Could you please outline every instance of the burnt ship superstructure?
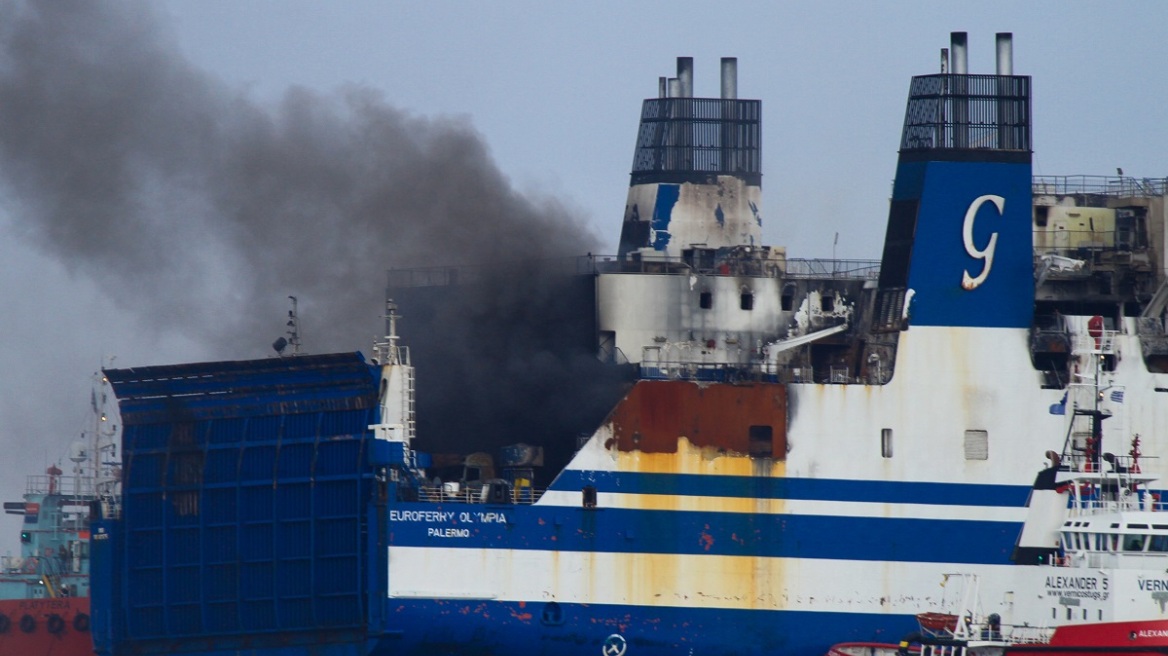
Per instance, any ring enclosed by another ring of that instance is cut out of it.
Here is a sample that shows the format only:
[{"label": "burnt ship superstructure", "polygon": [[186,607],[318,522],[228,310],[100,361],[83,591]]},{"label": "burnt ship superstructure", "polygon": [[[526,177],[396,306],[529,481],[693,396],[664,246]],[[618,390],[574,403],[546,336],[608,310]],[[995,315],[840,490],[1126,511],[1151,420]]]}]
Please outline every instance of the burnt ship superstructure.
[{"label": "burnt ship superstructure", "polygon": [[[124,512],[95,526],[94,634],[100,654],[449,654],[520,653],[633,655],[823,653],[831,642],[898,638],[939,601],[942,574],[958,570],[980,576],[983,595],[1008,596],[1006,576],[1022,522],[1037,453],[1058,448],[1069,382],[1079,372],[1070,347],[1077,339],[1096,338],[1113,418],[1100,439],[1141,432],[1148,452],[1168,451],[1168,409],[1154,401],[1168,385],[1164,358],[1164,181],[1034,179],[1031,168],[1030,77],[1014,74],[1010,35],[998,35],[998,70],[990,76],[967,72],[965,34],[956,33],[940,72],[911,80],[882,261],[799,260],[761,243],[761,105],[737,97],[736,62],[724,59],[720,98],[694,99],[689,59],[644,103],[618,254],[492,271],[445,268],[390,272],[386,335],[371,360],[352,354],[110,370],[125,426]],[[521,313],[537,326],[499,341],[473,342],[507,311],[517,280]],[[481,367],[493,376],[487,386],[458,387]]]}]

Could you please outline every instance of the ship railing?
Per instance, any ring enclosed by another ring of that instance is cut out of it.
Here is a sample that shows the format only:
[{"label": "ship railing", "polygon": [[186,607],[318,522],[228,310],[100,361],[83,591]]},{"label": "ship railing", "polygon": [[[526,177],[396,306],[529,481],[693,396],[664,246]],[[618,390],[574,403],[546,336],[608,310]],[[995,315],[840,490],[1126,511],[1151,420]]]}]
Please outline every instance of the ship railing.
[{"label": "ship railing", "polygon": [[1008,628],[1007,639],[1014,644],[1031,644],[1033,645],[1049,643],[1054,631],[1053,627],[1039,627],[1023,625],[1010,625]]},{"label": "ship railing", "polygon": [[655,361],[640,363],[640,378],[651,380],[692,380],[714,382],[731,382],[751,380],[778,380],[778,376],[765,374],[758,365],[720,362],[710,363],[683,361]]},{"label": "ship railing", "polygon": [[1037,228],[1032,231],[1034,238],[1034,249],[1036,253],[1053,252],[1061,254],[1125,249],[1129,250],[1144,245],[1132,229],[1114,225],[1104,228],[1074,230],[1061,226],[1049,225],[1045,228]]},{"label": "ship railing", "polygon": [[826,278],[837,278],[871,280],[879,279],[880,265],[880,260],[836,259],[803,259],[793,258],[787,260],[787,266],[786,277],[791,278],[821,279]]},{"label": "ship railing", "polygon": [[39,474],[41,475],[31,475],[26,478],[25,494],[56,494],[70,496],[91,497],[95,496],[94,481],[92,477],[84,476]]},{"label": "ship railing", "polygon": [[751,382],[834,384],[880,384],[887,382],[888,374],[877,369],[866,377],[853,375],[852,370],[846,366],[822,367],[818,369],[809,366],[750,363],[674,361],[644,359],[639,366],[639,378],[649,380],[690,380],[710,382],[742,383]]},{"label": "ship railing", "polygon": [[589,255],[523,260],[476,265],[415,267],[387,270],[387,288],[403,288],[441,287],[462,284],[486,283],[503,278],[513,278],[518,275],[532,276],[587,275],[620,269],[616,255]]},{"label": "ship railing", "polygon": [[1072,347],[1075,353],[1101,355],[1116,354],[1117,339],[1120,334],[1117,330],[1101,330],[1098,336],[1079,334],[1074,335]]},{"label": "ship railing", "polygon": [[528,275],[592,275],[618,273],[627,274],[655,274],[770,277],[777,278],[877,280],[879,275],[880,260],[766,257],[745,255],[728,257],[708,262],[700,262],[692,257],[651,254],[645,256],[634,254],[625,257],[590,253],[582,256],[481,265],[446,266],[393,269],[387,271],[387,287],[391,289],[435,287],[491,282],[505,276]]},{"label": "ship railing", "polygon": [[1168,195],[1168,178],[1138,178],[1127,176],[1106,176],[1073,175],[1069,176],[1033,176],[1033,195],[1040,196],[1094,195],[1113,197],[1154,197]]},{"label": "ship railing", "polygon": [[0,568],[5,574],[33,573],[37,561],[20,556],[2,556],[0,559]]},{"label": "ship railing", "polygon": [[[418,500],[439,503],[458,503],[473,504],[496,503],[486,497],[485,488],[471,487],[463,487],[455,492],[440,486],[426,485],[418,488]],[[504,502],[519,505],[526,505],[533,504],[541,498],[545,490],[524,486],[510,488],[510,501]]]}]

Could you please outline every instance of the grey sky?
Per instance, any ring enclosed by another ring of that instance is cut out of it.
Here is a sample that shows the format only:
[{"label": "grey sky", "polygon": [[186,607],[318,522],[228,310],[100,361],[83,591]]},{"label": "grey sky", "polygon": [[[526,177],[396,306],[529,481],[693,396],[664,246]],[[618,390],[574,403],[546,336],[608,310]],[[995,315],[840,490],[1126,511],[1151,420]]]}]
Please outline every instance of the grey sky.
[{"label": "grey sky", "polygon": [[[168,61],[213,92],[202,106],[171,97],[177,112],[213,106],[221,130],[245,135],[249,119],[265,125],[286,119],[290,87],[302,87],[327,132],[354,120],[331,104],[358,91],[381,94],[375,108],[399,121],[432,148],[447,128],[464,139],[479,135],[487,150],[464,158],[493,161],[502,177],[485,180],[501,188],[501,214],[531,212],[550,243],[573,235],[545,217],[574,216],[596,235],[599,249],[615,252],[641,99],[655,95],[658,76],[673,75],[677,55],[694,56],[696,95],[716,96],[719,57],[739,57],[739,96],[764,100],[764,239],[798,257],[830,257],[836,231],[839,257],[878,258],[909,77],[937,71],[939,52],[954,29],[969,32],[971,73],[993,73],[993,33],[1008,30],[1015,34],[1015,73],[1034,76],[1035,173],[1048,175],[1107,174],[1164,177],[1168,131],[1161,111],[1168,103],[1168,4],[1160,2],[763,2],[728,5],[706,2],[428,2],[424,3],[190,0],[150,3],[157,25],[145,24]],[[288,294],[300,295],[307,349],[368,349],[368,339],[314,344],[330,321],[329,289],[346,290],[355,268],[301,280],[287,264],[267,261],[285,252],[306,258],[312,251],[274,248],[295,240],[281,214],[241,237],[210,230],[226,198],[255,210],[283,198],[270,191],[240,200],[254,185],[224,183],[221,195],[204,196],[164,178],[143,192],[144,217],[173,213],[173,229],[110,235],[117,223],[72,223],[70,237],[44,236],[12,177],[0,181],[0,309],[0,365],[5,373],[0,403],[0,497],[18,500],[25,476],[65,456],[67,444],[89,424],[88,377],[111,354],[118,366],[263,356],[282,329]],[[457,261],[473,235],[495,236],[494,254],[542,248],[517,232],[477,231],[464,223],[448,226],[449,242],[434,243],[442,232],[426,232],[428,261]],[[361,149],[312,151],[323,169],[352,176],[386,167],[437,173],[442,167],[407,166],[421,156],[406,143],[367,169],[349,162]],[[366,217],[346,223],[346,205],[328,201],[348,235],[320,250],[336,260],[346,243],[360,260],[380,257],[378,228]],[[460,178],[448,187],[420,179],[411,185],[432,208],[409,208],[410,216],[433,216],[477,182]],[[183,261],[183,269],[116,271],[121,252],[107,240],[126,242],[125,249]],[[379,325],[372,305],[366,323],[343,334],[372,337]],[[412,261],[386,244],[385,259],[369,271]],[[0,536],[0,551],[16,548],[16,518]],[[254,276],[236,275],[250,250]],[[0,15],[16,12],[24,3],[0,2]],[[222,109],[224,100],[242,103],[238,116]],[[304,219],[319,206],[308,203],[297,215]],[[12,112],[0,105],[0,121]]]}]

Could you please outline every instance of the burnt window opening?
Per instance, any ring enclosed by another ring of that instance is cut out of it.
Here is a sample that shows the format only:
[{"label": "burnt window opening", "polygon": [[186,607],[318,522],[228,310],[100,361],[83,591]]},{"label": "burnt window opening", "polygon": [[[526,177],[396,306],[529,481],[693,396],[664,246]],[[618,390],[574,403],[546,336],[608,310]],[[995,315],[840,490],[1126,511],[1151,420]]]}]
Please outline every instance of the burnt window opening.
[{"label": "burnt window opening", "polygon": [[788,285],[783,288],[780,300],[781,304],[781,311],[791,311],[793,308],[794,286]]},{"label": "burnt window opening", "polygon": [[699,300],[699,305],[701,309],[712,309],[712,293],[708,291],[704,291],[700,293]]},{"label": "burnt window opening", "polygon": [[1035,225],[1038,227],[1046,227],[1048,223],[1049,206],[1034,206],[1035,216]]},{"label": "burnt window opening", "polygon": [[749,456],[756,457],[770,458],[774,456],[773,439],[773,430],[772,426],[766,425],[749,426]]},{"label": "burnt window opening", "polygon": [[826,312],[830,312],[834,311],[834,296],[829,295],[825,295],[821,297],[821,307],[822,311]]},{"label": "burnt window opening", "polygon": [[748,291],[743,291],[740,297],[740,308],[743,310],[753,310],[753,296],[752,292]]},{"label": "burnt window opening", "polygon": [[589,509],[597,507],[597,491],[595,486],[588,485],[590,486],[584,486],[582,490],[583,502],[583,507]]},{"label": "burnt window opening", "polygon": [[881,429],[881,453],[883,458],[891,458],[893,455],[893,432],[891,428]]}]

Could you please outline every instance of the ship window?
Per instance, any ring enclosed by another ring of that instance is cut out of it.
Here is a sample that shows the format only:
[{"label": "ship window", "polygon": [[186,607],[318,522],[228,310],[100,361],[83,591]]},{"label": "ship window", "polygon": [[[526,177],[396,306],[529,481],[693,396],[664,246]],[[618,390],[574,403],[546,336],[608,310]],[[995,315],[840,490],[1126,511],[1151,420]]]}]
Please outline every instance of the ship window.
[{"label": "ship window", "polygon": [[701,309],[712,309],[712,293],[708,291],[704,291],[700,293],[699,300],[699,304]]},{"label": "ship window", "polygon": [[964,438],[964,451],[966,460],[988,460],[988,433],[984,430],[966,430]]},{"label": "ship window", "polygon": [[829,295],[825,295],[821,297],[821,307],[822,311],[826,312],[830,312],[834,311],[834,296]]},{"label": "ship window", "polygon": [[1049,206],[1035,206],[1035,222],[1037,227],[1047,227],[1048,219]]},{"label": "ship window", "polygon": [[892,441],[893,435],[893,430],[890,428],[883,428],[881,431],[881,453],[883,458],[891,458],[893,454],[893,445]]},{"label": "ship window", "polygon": [[781,311],[791,311],[793,307],[793,298],[795,290],[794,285],[785,285],[781,295]]},{"label": "ship window", "polygon": [[1072,608],[1068,606],[1066,609],[1066,617],[1068,621],[1072,620]]},{"label": "ship window", "polygon": [[1088,611],[1087,607],[1082,609],[1083,620],[1087,620],[1088,618]]},{"label": "ship window", "polygon": [[1124,551],[1133,552],[1139,552],[1144,550],[1145,536],[1130,535],[1125,537],[1124,544]]},{"label": "ship window", "polygon": [[773,430],[772,426],[766,425],[749,426],[749,455],[752,457],[760,457],[769,458],[773,457]]},{"label": "ship window", "polygon": [[1154,535],[1150,537],[1149,547],[1149,551],[1158,552],[1168,552],[1168,535]]},{"label": "ship window", "polygon": [[743,310],[753,310],[753,296],[752,292],[748,291],[743,291],[740,297],[740,308]]},{"label": "ship window", "polygon": [[584,487],[582,491],[583,501],[583,508],[595,508],[597,504],[597,491],[595,486],[588,485]]}]

